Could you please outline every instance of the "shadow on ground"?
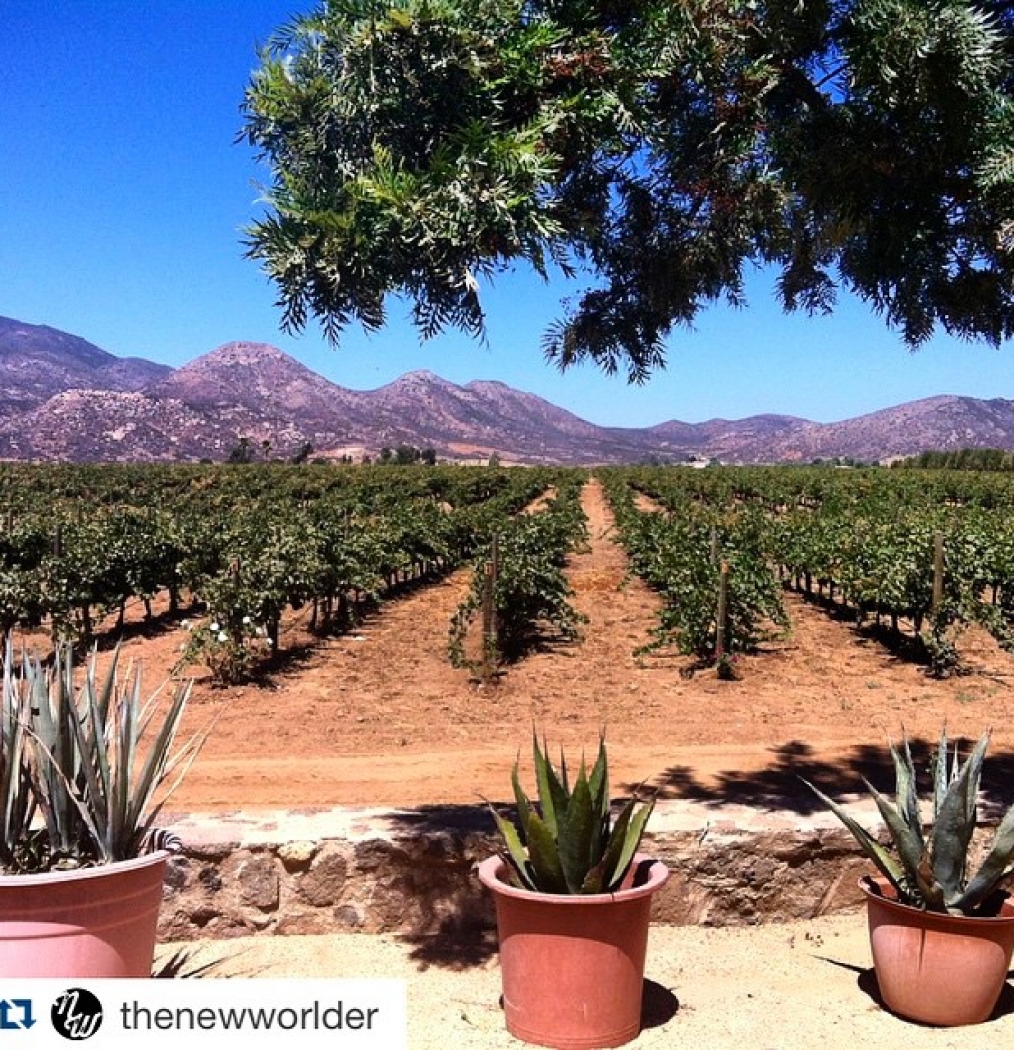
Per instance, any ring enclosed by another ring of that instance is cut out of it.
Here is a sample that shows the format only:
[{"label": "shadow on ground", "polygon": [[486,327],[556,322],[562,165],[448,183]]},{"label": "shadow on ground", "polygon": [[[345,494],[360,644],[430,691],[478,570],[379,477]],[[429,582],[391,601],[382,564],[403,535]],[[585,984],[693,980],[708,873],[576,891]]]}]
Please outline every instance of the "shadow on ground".
[{"label": "shadow on ground", "polygon": [[671,990],[649,979],[645,979],[643,984],[641,1022],[642,1029],[649,1029],[663,1026],[675,1017],[680,1008],[680,1002]]},{"label": "shadow on ground", "polygon": [[[824,805],[801,781],[807,780],[833,799],[852,794],[866,795],[865,778],[881,791],[894,794],[894,766],[887,746],[861,745],[853,748],[846,758],[820,759],[811,746],[800,741],[791,741],[770,750],[771,761],[765,768],[751,771],[723,771],[710,782],[702,781],[688,766],[672,766],[645,786],[657,790],[659,799],[687,799],[715,805],[738,804],[770,809],[784,809],[804,814],[824,811]],[[982,781],[983,815],[989,816],[1006,808],[1014,798],[1014,751],[987,752]],[[929,762],[939,742],[913,738],[909,743],[919,776],[919,788],[924,797],[931,791]],[[969,753],[975,741],[959,738],[958,743],[962,757]],[[638,785],[624,784],[622,790],[632,792]]]},{"label": "shadow on ground", "polygon": [[483,966],[498,954],[496,931],[488,928],[479,930],[462,922],[460,916],[450,916],[442,921],[438,930],[432,933],[403,935],[398,940],[410,948],[410,957],[421,971],[434,967],[458,972]]}]

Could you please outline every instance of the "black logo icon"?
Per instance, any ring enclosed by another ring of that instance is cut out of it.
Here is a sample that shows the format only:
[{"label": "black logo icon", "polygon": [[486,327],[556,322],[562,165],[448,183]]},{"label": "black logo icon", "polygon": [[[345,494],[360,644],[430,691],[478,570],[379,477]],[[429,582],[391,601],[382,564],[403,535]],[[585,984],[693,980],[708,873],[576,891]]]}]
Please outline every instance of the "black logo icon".
[{"label": "black logo icon", "polygon": [[67,1040],[81,1040],[88,1039],[96,1033],[102,1024],[103,1012],[101,1003],[94,994],[84,988],[72,988],[59,995],[51,1009],[51,1018],[54,1029]]}]

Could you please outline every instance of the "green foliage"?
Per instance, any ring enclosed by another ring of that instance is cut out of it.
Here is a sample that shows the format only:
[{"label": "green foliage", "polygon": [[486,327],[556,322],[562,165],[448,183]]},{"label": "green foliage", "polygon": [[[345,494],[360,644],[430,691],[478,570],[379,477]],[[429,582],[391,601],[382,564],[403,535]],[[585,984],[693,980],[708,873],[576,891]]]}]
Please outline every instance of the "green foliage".
[{"label": "green foliage", "polygon": [[840,806],[808,781],[804,781],[851,831],[866,854],[897,891],[900,901],[922,909],[958,915],[995,914],[996,899],[989,900],[1000,883],[1014,871],[1014,806],[1006,812],[997,829],[991,845],[974,874],[970,870],[968,853],[976,823],[976,804],[983,761],[990,737],[988,732],[983,735],[965,761],[959,764],[956,745],[952,756],[944,730],[931,769],[933,784],[933,821],[928,829],[924,829],[916,787],[916,771],[907,740],[901,752],[890,746],[896,777],[896,796],[894,804],[867,782],[896,849],[893,856]]},{"label": "green foliage", "polygon": [[402,444],[395,449],[386,446],[380,450],[379,462],[383,464],[392,464],[400,466],[405,466],[415,464],[422,464],[430,466],[436,465],[436,451],[431,447],[421,449],[414,446]]},{"label": "green foliage", "polygon": [[[9,510],[0,517],[0,642],[13,628],[48,626],[53,636],[86,647],[95,633],[117,633],[130,604],[144,602],[146,618],[153,615],[152,600],[168,592],[168,617],[175,617],[186,604],[193,630],[184,659],[205,662],[219,681],[234,681],[256,674],[278,649],[280,621],[286,609],[310,606],[310,628],[321,632],[348,627],[361,603],[376,600],[408,581],[429,579],[450,571],[489,539],[492,525],[516,512],[567,471],[539,468],[523,471],[454,467],[319,468],[257,462],[247,466],[101,467],[24,467],[0,465],[0,492]],[[106,621],[107,614],[119,611],[118,623]],[[431,450],[423,450],[419,460],[428,462]]]},{"label": "green foliage", "polygon": [[315,315],[332,340],[352,321],[374,330],[384,324],[387,298],[403,294],[424,337],[451,326],[482,334],[481,283],[520,261],[544,274],[552,265],[593,278],[545,338],[545,352],[562,367],[586,359],[638,381],[663,364],[665,337],[714,301],[742,302],[745,269],[758,262],[779,268],[778,295],[786,309],[829,312],[840,284],[866,301],[916,347],[936,328],[998,344],[1014,333],[1014,184],[1011,44],[1014,10],[991,0],[643,1],[624,5],[608,0],[327,0],[272,38],[246,90],[244,135],[272,169],[265,216],[248,229],[248,247],[277,286],[285,327],[299,330]]},{"label": "green foliage", "polygon": [[11,645],[9,641],[4,644],[5,654],[0,704],[0,837],[0,871],[32,870],[42,862],[35,856],[40,849],[39,834],[32,828],[36,805],[32,792],[26,748],[27,726],[24,709],[26,692],[17,689]]},{"label": "green foliage", "polygon": [[539,803],[535,806],[520,786],[519,765],[516,761],[511,777],[517,811],[516,826],[490,807],[505,846],[504,857],[517,887],[551,894],[595,894],[616,891],[627,874],[654,805],[654,799],[637,809],[634,797],[627,801],[613,822],[608,779],[608,766],[604,739],[600,739],[597,758],[589,774],[583,759],[573,787],[570,783],[565,757],[561,754],[559,771],[551,763],[545,743],[542,748],[533,732],[533,754]]},{"label": "green foliage", "polygon": [[238,444],[232,449],[228,457],[228,463],[244,465],[254,462],[255,454],[254,450],[249,438],[245,437],[241,437]]},{"label": "green foliage", "polygon": [[[564,572],[566,556],[586,538],[585,520],[578,498],[582,476],[576,476],[542,511],[496,522],[497,550],[496,568],[492,586],[492,603],[496,626],[495,652],[485,654],[491,664],[517,659],[538,632],[548,626],[556,630],[564,640],[575,640],[584,619],[569,602],[572,592]],[[466,637],[482,607],[485,590],[488,585],[487,567],[492,568],[492,542],[479,548],[469,594],[456,610],[450,625],[448,651],[454,666],[478,669],[478,662],[469,660],[465,653]]]},{"label": "green foliage", "polygon": [[[788,621],[768,558],[762,519],[750,511],[724,506],[704,507],[688,499],[674,472],[650,468],[606,471],[602,476],[616,516],[621,541],[631,558],[631,569],[662,595],[664,602],[652,647],[674,643],[680,651],[711,662],[716,656],[720,575],[721,563],[727,564],[725,654],[748,651],[772,632],[786,629]],[[652,511],[640,511],[635,507],[634,490],[662,502]],[[718,674],[725,679],[739,676],[727,657],[718,662]]]},{"label": "green foliage", "polygon": [[897,468],[915,468],[939,470],[963,470],[1014,471],[1014,453],[1008,450],[992,448],[965,448],[946,452],[940,451],[927,451],[891,465]]},{"label": "green foliage", "polygon": [[117,653],[100,679],[94,653],[78,686],[71,648],[59,646],[49,667],[27,656],[16,662],[10,644],[4,656],[2,720],[3,750],[0,783],[4,828],[0,859],[6,872],[66,869],[129,859],[147,850],[159,811],[188,768],[206,736],[202,733],[177,748],[176,735],[190,691],[189,683],[178,685],[168,700],[159,691],[144,697],[139,671],[119,676]]},{"label": "green foliage", "polygon": [[[550,611],[546,619],[566,635],[577,629],[562,567],[567,550],[584,536],[576,498],[583,471],[446,466],[319,467],[258,463],[239,469],[229,466],[0,466],[0,587],[0,636],[19,627],[43,628],[85,650],[92,636],[114,637],[122,625],[108,615],[168,597],[164,618],[186,615],[207,644],[198,655],[215,665],[214,647],[223,645],[221,677],[258,674],[272,658],[274,634],[286,609],[309,607],[309,628],[322,632],[347,628],[364,602],[380,600],[407,582],[433,579],[475,558],[486,560],[493,532],[509,532],[519,511],[553,486],[563,497],[534,531],[546,530],[543,548],[535,535],[522,538],[518,588],[536,580]],[[903,650],[926,657],[937,673],[953,673],[962,628],[978,623],[1006,646],[1014,645],[1014,482],[1006,473],[965,470],[836,470],[811,467],[691,469],[674,467],[602,470],[623,540],[635,539],[639,571],[658,572],[669,623],[658,636],[712,659],[717,588],[716,558],[730,563],[730,651],[747,649],[783,624],[777,580],[868,625],[891,631]],[[527,598],[506,578],[499,602],[512,646],[540,629]],[[944,535],[942,607],[932,615],[933,537]],[[629,515],[636,491],[650,496],[663,513]]]}]

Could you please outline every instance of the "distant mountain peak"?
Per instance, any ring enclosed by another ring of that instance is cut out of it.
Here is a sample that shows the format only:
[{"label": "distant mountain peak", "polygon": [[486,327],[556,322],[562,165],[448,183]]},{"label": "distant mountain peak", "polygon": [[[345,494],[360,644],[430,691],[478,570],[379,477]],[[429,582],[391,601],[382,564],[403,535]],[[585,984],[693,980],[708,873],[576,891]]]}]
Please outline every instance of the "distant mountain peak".
[{"label": "distant mountain peak", "polygon": [[462,388],[429,370],[422,369],[411,371],[403,374],[386,386],[419,387],[433,387],[458,390]]},{"label": "distant mountain peak", "polygon": [[426,369],[415,370],[375,390],[353,391],[332,383],[272,344],[246,340],[228,342],[175,370],[140,358],[118,358],[79,337],[51,328],[0,317],[0,459],[162,461],[226,458],[242,439],[285,459],[312,446],[315,455],[377,454],[381,448],[402,444],[433,448],[443,457],[486,460],[495,451],[505,462],[570,463],[680,462],[703,458],[732,463],[799,462],[843,456],[866,460],[965,447],[1014,448],[1014,401],[941,394],[829,425],[777,414],[691,424],[673,420],[642,429],[597,426],[533,394],[519,391],[498,380],[476,380],[459,386]]},{"label": "distant mountain peak", "polygon": [[172,371],[169,367],[138,358],[119,358],[79,337],[48,326],[32,324],[0,316],[0,421],[6,416],[35,409],[60,392],[75,388],[120,391],[138,390]]},{"label": "distant mountain peak", "polygon": [[252,341],[232,341],[221,345],[191,362],[191,364],[224,363],[246,364],[266,360],[282,361],[299,364],[292,356],[271,344]]}]

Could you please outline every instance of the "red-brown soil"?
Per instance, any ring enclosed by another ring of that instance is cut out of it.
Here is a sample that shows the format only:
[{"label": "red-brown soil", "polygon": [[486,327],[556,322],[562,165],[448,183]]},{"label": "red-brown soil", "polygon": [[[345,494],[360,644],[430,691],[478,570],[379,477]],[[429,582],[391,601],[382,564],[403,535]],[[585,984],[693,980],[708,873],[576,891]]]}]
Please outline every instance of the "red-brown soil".
[{"label": "red-brown soil", "polygon": [[[445,651],[450,617],[469,584],[464,570],[387,602],[344,637],[321,639],[307,634],[305,612],[286,620],[281,641],[288,658],[256,685],[215,688],[200,667],[186,724],[192,730],[218,718],[211,737],[172,805],[175,810],[469,803],[509,797],[509,770],[519,749],[526,777],[533,724],[576,759],[583,747],[591,754],[604,727],[609,742],[614,786],[648,781],[668,795],[749,800],[799,792],[795,772],[803,772],[838,792],[858,789],[857,771],[882,767],[885,741],[905,729],[914,740],[935,741],[945,720],[951,736],[977,736],[986,726],[994,726],[993,769],[1003,771],[1014,762],[1014,660],[977,632],[968,631],[959,646],[971,674],[941,681],[849,623],[788,594],[792,632],[739,659],[740,681],[719,681],[712,669],[693,670],[693,660],[666,650],[638,658],[633,652],[649,641],[659,599],[639,581],[626,579],[627,559],[612,538],[613,519],[597,482],[590,482],[583,495],[590,530],[590,549],[571,558],[568,571],[577,608],[589,617],[581,643],[565,644],[548,640],[486,688],[450,665]],[[186,636],[182,628],[167,623],[164,629],[134,636],[125,643],[125,653],[142,661],[149,684],[172,668]]]}]

